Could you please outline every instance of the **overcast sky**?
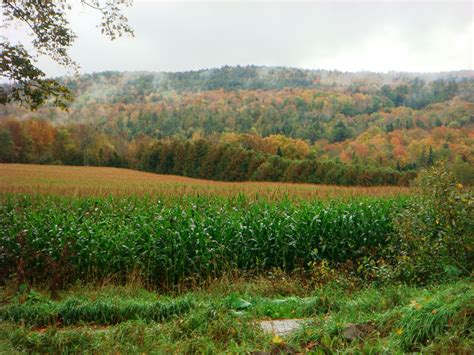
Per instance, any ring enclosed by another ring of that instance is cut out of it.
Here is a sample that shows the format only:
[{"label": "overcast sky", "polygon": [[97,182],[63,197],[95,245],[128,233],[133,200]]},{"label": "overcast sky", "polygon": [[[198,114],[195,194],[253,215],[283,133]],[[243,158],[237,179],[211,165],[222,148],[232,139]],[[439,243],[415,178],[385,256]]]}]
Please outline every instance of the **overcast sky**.
[{"label": "overcast sky", "polygon": [[[319,69],[336,69],[346,71],[442,71],[466,69],[474,69],[474,2],[431,2],[426,1],[412,2],[293,2],[245,1],[225,2],[143,1],[135,0],[133,7],[125,11],[135,32],[135,38],[123,38],[112,42],[103,37],[96,27],[100,19],[93,10],[76,7],[70,18],[71,24],[78,37],[71,51],[71,56],[81,64],[81,72],[86,73],[107,70],[146,71],[181,71],[241,64],[272,65]],[[49,75],[59,75],[65,72],[47,59],[41,58],[39,64]],[[16,40],[26,40],[25,28],[7,31],[8,38]]]}]

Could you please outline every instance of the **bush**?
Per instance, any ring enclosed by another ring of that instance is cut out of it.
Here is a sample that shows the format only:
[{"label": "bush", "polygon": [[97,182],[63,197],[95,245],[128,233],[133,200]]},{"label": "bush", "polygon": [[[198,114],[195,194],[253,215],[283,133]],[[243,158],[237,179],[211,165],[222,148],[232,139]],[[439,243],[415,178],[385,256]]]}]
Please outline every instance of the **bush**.
[{"label": "bush", "polygon": [[417,198],[411,200],[406,209],[402,211],[396,219],[395,228],[399,232],[400,242],[400,252],[397,257],[396,268],[399,277],[407,281],[426,282],[432,280],[439,280],[469,274],[473,268],[474,218],[474,197],[472,191],[468,190],[455,180],[454,175],[446,169],[445,165],[441,163],[431,169],[421,172],[415,183],[418,191]]}]

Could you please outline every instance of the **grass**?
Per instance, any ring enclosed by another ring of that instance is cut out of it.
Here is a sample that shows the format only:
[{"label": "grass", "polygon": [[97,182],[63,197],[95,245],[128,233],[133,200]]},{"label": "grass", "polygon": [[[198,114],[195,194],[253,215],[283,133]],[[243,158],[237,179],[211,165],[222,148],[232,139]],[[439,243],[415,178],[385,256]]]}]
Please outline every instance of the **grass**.
[{"label": "grass", "polygon": [[[394,353],[407,351],[472,353],[474,342],[473,332],[474,294],[472,282],[466,279],[423,288],[395,285],[361,287],[355,284],[349,287],[347,278],[334,280],[321,287],[309,286],[296,277],[288,281],[288,275],[281,273],[254,279],[220,279],[203,289],[176,295],[163,295],[135,286],[80,286],[61,292],[59,301],[53,301],[39,291],[30,292],[26,299],[16,296],[0,309],[0,351],[9,353],[22,352],[117,352],[125,353],[244,352],[260,351],[275,352],[313,352],[317,353],[340,352]],[[279,339],[263,332],[257,321],[276,318],[306,318],[306,323],[293,334]],[[157,302],[161,305],[175,305],[175,312],[164,318],[146,318],[151,306]],[[117,318],[103,318],[104,309],[98,304],[107,304],[121,310],[125,316]],[[38,323],[38,319],[47,319],[61,311],[64,318],[70,313],[69,322]],[[344,334],[348,326],[361,328],[358,338],[348,339]],[[12,314],[29,314],[34,306],[36,317],[24,318]],[[275,283],[282,283],[281,288],[274,288]],[[184,310],[177,306],[185,304]]]},{"label": "grass", "polygon": [[183,299],[163,301],[145,302],[137,300],[126,300],[110,297],[111,298],[100,299],[92,301],[88,301],[78,298],[70,298],[65,302],[61,303],[45,302],[36,301],[14,306],[0,312],[2,319],[17,323],[25,324],[36,327],[52,325],[74,325],[80,323],[92,323],[100,325],[107,325],[120,323],[125,321],[139,319],[143,321],[162,321],[187,312],[193,307],[193,303],[188,299]]},{"label": "grass", "polygon": [[256,199],[279,200],[283,198],[300,199],[306,200],[340,198],[348,198],[364,196],[381,197],[392,197],[411,194],[408,188],[391,186],[381,187],[351,187],[320,185],[259,182],[246,182],[236,183],[202,180],[170,175],[162,175],[125,169],[102,167],[83,167],[17,164],[0,164],[0,192],[7,193],[19,193],[76,196],[141,196],[145,195],[174,196],[190,195],[195,196],[212,196],[235,197],[244,194],[247,198]]},{"label": "grass", "polygon": [[417,350],[417,344],[427,345],[434,341],[436,338],[441,337],[451,328],[457,328],[462,330],[458,336],[461,339],[468,336],[471,337],[474,326],[474,295],[472,287],[466,286],[457,288],[453,287],[447,288],[434,295],[427,295],[413,299],[410,304],[400,309],[401,317],[395,325],[399,337],[395,340],[400,348],[405,351],[412,351]]}]

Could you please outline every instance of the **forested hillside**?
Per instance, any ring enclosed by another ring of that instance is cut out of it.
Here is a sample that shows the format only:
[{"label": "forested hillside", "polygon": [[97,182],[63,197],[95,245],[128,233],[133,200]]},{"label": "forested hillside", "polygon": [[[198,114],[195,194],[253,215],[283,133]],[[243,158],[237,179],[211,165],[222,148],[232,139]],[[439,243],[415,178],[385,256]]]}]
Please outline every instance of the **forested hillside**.
[{"label": "forested hillside", "polygon": [[429,166],[442,159],[449,162],[462,181],[472,184],[474,176],[474,73],[470,71],[428,74],[390,73],[352,73],[249,66],[224,68],[180,73],[126,73],[108,72],[61,79],[72,91],[76,98],[67,112],[47,106],[33,112],[15,105],[1,106],[0,111],[0,162],[22,162],[116,166],[202,178],[235,181],[251,180],[304,182],[353,185],[408,184],[420,168]]}]

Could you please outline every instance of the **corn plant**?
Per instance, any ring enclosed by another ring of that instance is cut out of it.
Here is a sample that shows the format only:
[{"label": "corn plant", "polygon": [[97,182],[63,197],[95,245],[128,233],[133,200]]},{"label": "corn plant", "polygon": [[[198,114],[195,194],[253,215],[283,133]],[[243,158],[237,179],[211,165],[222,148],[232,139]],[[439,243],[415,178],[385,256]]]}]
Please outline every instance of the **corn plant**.
[{"label": "corn plant", "polygon": [[157,285],[173,285],[187,278],[203,279],[216,277],[230,270],[249,270],[256,272],[277,268],[287,271],[309,267],[313,262],[324,259],[334,262],[354,262],[364,256],[378,257],[393,239],[392,212],[401,208],[406,203],[404,198],[392,199],[368,198],[342,202],[294,202],[287,200],[275,202],[249,200],[243,196],[235,198],[211,197],[175,197],[166,199],[135,197],[118,197],[98,198],[15,195],[4,195],[0,201],[0,234],[1,266],[6,278],[19,274],[19,269],[24,270],[22,276],[30,281],[50,280],[52,276],[51,265],[55,265],[54,275],[60,273],[66,282],[74,280],[93,281],[112,277],[122,281],[131,273],[138,270],[145,280]]}]

